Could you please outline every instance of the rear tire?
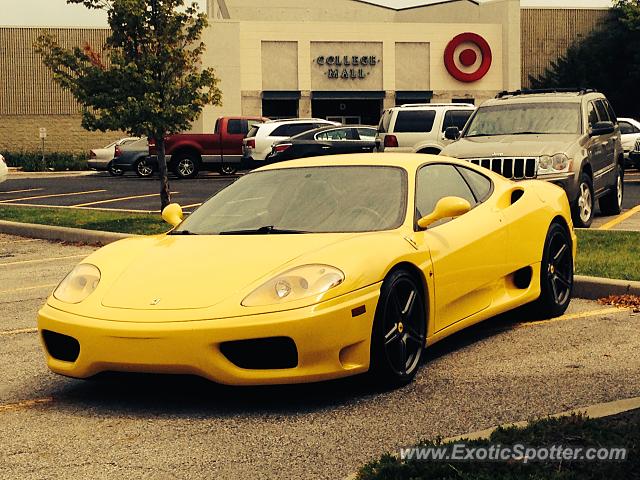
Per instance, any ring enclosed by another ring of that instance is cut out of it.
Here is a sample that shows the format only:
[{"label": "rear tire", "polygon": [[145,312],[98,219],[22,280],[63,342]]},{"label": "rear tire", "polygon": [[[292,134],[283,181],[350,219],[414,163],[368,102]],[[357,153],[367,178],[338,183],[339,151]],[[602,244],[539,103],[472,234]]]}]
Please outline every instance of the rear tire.
[{"label": "rear tire", "polygon": [[579,228],[589,228],[593,220],[594,210],[595,205],[594,198],[593,184],[590,176],[582,171],[580,178],[578,193],[578,197],[575,201],[572,210],[573,224]]},{"label": "rear tire", "polygon": [[541,293],[539,298],[531,304],[533,312],[541,318],[552,318],[562,315],[570,305],[573,289],[573,254],[571,238],[565,226],[553,222],[550,227],[545,240],[540,273],[540,283]]},{"label": "rear tire", "polygon": [[154,172],[153,167],[147,162],[146,158],[142,158],[137,160],[134,164],[134,169],[137,175],[141,178],[147,178],[152,176]]},{"label": "rear tire", "polygon": [[219,173],[223,175],[232,175],[236,173],[237,169],[233,164],[226,163],[222,163],[219,167]]},{"label": "rear tire", "polygon": [[617,215],[621,212],[624,189],[624,174],[622,166],[618,164],[616,168],[616,172],[615,185],[609,192],[599,199],[599,205],[602,215]]},{"label": "rear tire", "polygon": [[179,155],[174,159],[172,159],[172,170],[177,177],[181,179],[188,179],[196,177],[198,175],[200,167],[200,159],[198,155],[193,153],[184,153]]},{"label": "rear tire", "polygon": [[373,383],[384,388],[396,388],[411,383],[420,366],[425,346],[426,332],[426,315],[421,283],[409,271],[398,269],[389,274],[382,284],[380,296],[376,309],[371,341],[369,378]]}]

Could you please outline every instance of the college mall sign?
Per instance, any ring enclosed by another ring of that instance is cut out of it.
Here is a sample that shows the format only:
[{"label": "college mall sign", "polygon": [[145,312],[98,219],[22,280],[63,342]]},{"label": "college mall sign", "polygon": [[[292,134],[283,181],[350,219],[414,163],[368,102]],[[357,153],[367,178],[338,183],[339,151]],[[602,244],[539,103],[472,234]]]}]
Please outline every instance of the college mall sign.
[{"label": "college mall sign", "polygon": [[366,55],[362,56],[356,55],[346,55],[338,56],[334,55],[332,56],[319,56],[313,60],[317,65],[325,69],[325,76],[330,79],[357,80],[364,80],[371,73],[371,69],[375,68],[381,61],[374,55]]}]

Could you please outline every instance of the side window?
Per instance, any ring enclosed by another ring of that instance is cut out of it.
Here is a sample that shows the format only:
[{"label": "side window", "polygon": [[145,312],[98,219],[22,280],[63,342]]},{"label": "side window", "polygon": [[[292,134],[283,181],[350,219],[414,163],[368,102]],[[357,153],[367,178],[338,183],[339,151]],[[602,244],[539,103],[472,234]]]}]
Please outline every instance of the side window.
[{"label": "side window", "polygon": [[435,164],[437,165],[428,165],[420,169],[417,175],[416,196],[416,216],[420,218],[432,212],[440,199],[447,196],[455,196],[467,199],[473,208],[477,203],[471,190],[461,175],[452,165]]},{"label": "side window", "polygon": [[229,119],[227,125],[227,133],[230,134],[238,134],[247,133],[242,131],[242,123],[241,119]]},{"label": "side window", "polygon": [[594,104],[594,102],[589,102],[588,107],[588,122],[590,127],[592,127],[599,121],[597,112],[596,111]]},{"label": "side window", "polygon": [[480,203],[486,200],[489,196],[492,190],[492,183],[489,178],[471,169],[463,167],[457,167],[458,170],[472,190],[476,200]]},{"label": "side window", "polygon": [[609,101],[608,100],[604,100],[604,103],[607,110],[609,114],[610,119],[615,123],[617,122],[617,117]]},{"label": "side window", "polygon": [[268,136],[281,137],[287,137],[291,135],[287,132],[289,132],[289,128],[290,126],[286,124],[278,126],[275,130],[274,128],[273,132]]},{"label": "side window", "polygon": [[436,113],[435,110],[400,110],[397,115],[394,128],[394,132],[430,132],[433,128]]},{"label": "side window", "polygon": [[619,123],[620,129],[621,134],[632,134],[636,131],[634,127],[629,123],[624,121],[620,121]]},{"label": "side window", "polygon": [[293,124],[289,125],[288,130],[286,135],[290,137],[305,132],[314,128],[314,124],[308,123],[301,123],[297,124]]},{"label": "side window", "polygon": [[219,133],[220,131],[220,119],[217,119],[215,125],[214,129],[214,133]]},{"label": "side window", "polygon": [[597,110],[600,121],[610,121],[610,119],[607,110],[603,101],[602,100],[598,100],[595,102],[596,106],[596,110]]},{"label": "side window", "polygon": [[374,129],[368,128],[357,128],[358,136],[359,134],[359,139],[362,141],[374,141],[376,136],[376,132]]},{"label": "side window", "polygon": [[442,128],[443,133],[448,127],[455,126],[461,131],[462,131],[467,121],[473,112],[472,110],[450,110],[445,113]]},{"label": "side window", "polygon": [[334,129],[332,130],[325,131],[316,135],[316,140],[333,141],[341,141],[350,139],[347,131],[351,129]]}]

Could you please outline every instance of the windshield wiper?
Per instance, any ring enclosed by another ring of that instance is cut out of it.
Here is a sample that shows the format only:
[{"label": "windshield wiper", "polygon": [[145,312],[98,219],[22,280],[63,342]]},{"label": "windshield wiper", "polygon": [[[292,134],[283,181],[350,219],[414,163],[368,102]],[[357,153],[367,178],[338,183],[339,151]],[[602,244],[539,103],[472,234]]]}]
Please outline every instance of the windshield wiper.
[{"label": "windshield wiper", "polygon": [[498,136],[499,134],[480,133],[479,134],[475,134],[469,135],[464,136],[463,138],[479,137],[492,136]]},{"label": "windshield wiper", "polygon": [[192,232],[188,230],[177,230],[169,233],[169,235],[199,235],[199,234]]},{"label": "windshield wiper", "polygon": [[545,134],[545,132],[531,131],[523,131],[521,132],[514,132],[510,134],[513,135],[520,135],[537,134]]},{"label": "windshield wiper", "polygon": [[272,225],[268,225],[253,229],[226,231],[220,232],[219,235],[243,235],[266,234],[299,234],[310,233],[310,232],[298,230],[283,229],[277,228]]}]

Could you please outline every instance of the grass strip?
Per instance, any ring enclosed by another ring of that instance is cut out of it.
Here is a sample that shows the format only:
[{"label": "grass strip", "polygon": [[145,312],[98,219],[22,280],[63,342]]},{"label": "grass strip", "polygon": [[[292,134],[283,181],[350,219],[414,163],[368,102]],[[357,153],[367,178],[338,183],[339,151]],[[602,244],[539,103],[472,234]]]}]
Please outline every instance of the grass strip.
[{"label": "grass strip", "polygon": [[140,234],[156,234],[168,231],[170,227],[162,219],[159,213],[152,214],[140,213],[110,212],[101,210],[25,207],[0,206],[0,220],[76,228],[123,233]]},{"label": "grass strip", "polygon": [[518,479],[555,480],[590,480],[639,478],[640,466],[640,411],[636,410],[605,418],[590,419],[577,415],[566,417],[534,421],[524,428],[499,428],[488,439],[468,441],[443,442],[439,439],[420,442],[418,447],[447,446],[463,443],[469,448],[500,448],[522,445],[530,447],[573,446],[586,448],[627,448],[626,460],[611,461],[566,459],[533,461],[511,460],[506,461],[401,460],[398,456],[387,454],[361,468],[357,476],[357,480],[514,480]]},{"label": "grass strip", "polygon": [[584,230],[578,230],[578,251],[576,261],[576,274],[627,280],[640,280],[640,232]]}]

